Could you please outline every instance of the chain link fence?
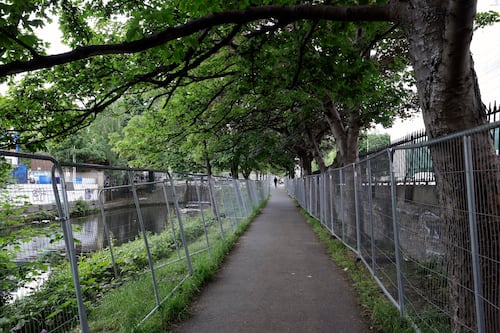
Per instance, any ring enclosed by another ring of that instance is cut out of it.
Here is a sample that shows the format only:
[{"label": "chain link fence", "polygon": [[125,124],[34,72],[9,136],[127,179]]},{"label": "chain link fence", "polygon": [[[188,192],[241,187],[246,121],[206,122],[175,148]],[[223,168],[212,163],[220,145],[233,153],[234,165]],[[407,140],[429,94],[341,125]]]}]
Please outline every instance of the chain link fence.
[{"label": "chain link fence", "polygon": [[[357,253],[383,291],[404,317],[410,318],[418,332],[500,332],[500,172],[497,135],[500,123],[494,123],[469,131],[440,139],[383,150],[355,164],[321,174],[287,181],[287,190],[311,216],[316,218],[336,237]],[[418,172],[425,172],[419,179]]]},{"label": "chain link fence", "polygon": [[[0,332],[89,332],[89,319],[94,330],[105,331],[110,328],[100,327],[97,314],[116,318],[113,329],[118,329],[125,322],[141,325],[159,309],[190,277],[196,268],[198,257],[209,256],[211,249],[236,229],[269,194],[269,180],[243,180],[183,174],[171,174],[166,171],[118,168],[84,164],[61,163],[48,156],[0,151],[0,157],[10,162],[1,164],[5,180],[1,185],[0,232],[1,249],[0,264]],[[125,304],[120,297],[138,305],[136,310],[130,312],[126,321],[117,316],[113,307]]]}]

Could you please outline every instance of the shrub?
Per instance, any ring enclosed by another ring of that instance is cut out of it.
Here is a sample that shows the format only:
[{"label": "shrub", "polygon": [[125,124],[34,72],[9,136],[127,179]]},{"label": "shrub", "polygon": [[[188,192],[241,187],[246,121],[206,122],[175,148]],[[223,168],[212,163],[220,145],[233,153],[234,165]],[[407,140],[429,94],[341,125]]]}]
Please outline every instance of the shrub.
[{"label": "shrub", "polygon": [[71,212],[71,215],[74,216],[83,216],[87,214],[90,210],[88,203],[84,200],[82,199],[78,199],[75,203],[74,207]]}]

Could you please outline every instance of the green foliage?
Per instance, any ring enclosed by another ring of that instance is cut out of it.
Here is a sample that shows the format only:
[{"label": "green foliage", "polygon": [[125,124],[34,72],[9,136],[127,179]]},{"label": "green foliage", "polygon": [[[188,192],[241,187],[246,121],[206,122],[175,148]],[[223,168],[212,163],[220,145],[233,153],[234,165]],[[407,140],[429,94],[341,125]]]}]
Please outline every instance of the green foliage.
[{"label": "green foliage", "polygon": [[373,134],[367,133],[361,137],[358,143],[360,152],[364,152],[373,151],[380,148],[384,147],[390,144],[390,135],[388,134]]},{"label": "green foliage", "polygon": [[20,60],[26,60],[32,57],[34,52],[38,52],[43,54],[43,47],[46,46],[36,34],[34,30],[41,27],[49,20],[48,13],[52,5],[50,1],[40,0],[32,1],[14,1],[2,2],[0,5],[0,25],[2,28],[0,35],[0,59],[5,62]]},{"label": "green foliage", "polygon": [[87,214],[90,210],[88,203],[84,200],[83,199],[79,199],[75,201],[74,207],[71,212],[71,215],[74,216],[83,216]]},{"label": "green foliage", "polygon": [[[38,291],[11,304],[1,304],[2,314],[0,321],[0,329],[7,329],[18,323],[21,327],[25,325],[42,325],[38,329],[57,326],[63,318],[65,313],[77,313],[77,307],[69,264],[65,261],[58,263],[58,260],[52,260],[50,266],[50,275],[48,279]],[[81,256],[79,262],[79,273],[84,299],[92,304],[99,300],[112,289],[120,286],[123,282],[136,280],[148,265],[148,261],[143,238],[138,237],[137,239],[114,248],[115,262],[120,278],[116,280],[109,251],[98,251],[88,256]],[[174,240],[169,230],[158,234],[148,234],[148,241],[154,262],[169,258],[175,251]],[[185,222],[185,228],[186,238],[190,241],[198,239],[205,232],[199,219],[192,219]],[[2,290],[11,290],[20,281],[11,281],[2,277]],[[5,261],[0,261],[2,268],[11,262],[8,257]],[[206,225],[210,226],[217,221],[209,220]],[[47,270],[47,266],[35,266],[39,269]],[[5,289],[8,285],[12,284],[11,288]],[[0,270],[2,274],[9,271]],[[29,270],[25,270],[25,277]]]},{"label": "green foliage", "polygon": [[68,137],[58,144],[51,144],[49,147],[49,153],[55,158],[61,161],[73,161],[81,163],[101,163],[106,161],[104,142],[97,140],[102,139],[102,136],[94,136],[87,128]]},{"label": "green foliage", "polygon": [[31,221],[51,220],[55,220],[56,216],[57,218],[57,213],[54,211],[43,210],[39,210],[35,212],[30,214],[26,217],[26,220]]},{"label": "green foliage", "polygon": [[11,174],[12,168],[12,166],[4,160],[6,159],[2,157],[1,159],[0,157],[0,188],[3,188],[8,182]]},{"label": "green foliage", "polygon": [[[21,134],[20,141],[27,143],[30,149],[40,148],[47,138],[78,134],[52,147],[51,151],[67,160],[75,156],[78,161],[101,161],[110,159],[106,141],[99,140],[93,131],[77,132],[94,121],[104,121],[96,116],[115,103],[131,104],[138,99],[137,107],[148,112],[137,112],[128,108],[130,119],[126,130],[109,133],[116,142],[113,149],[136,166],[145,165],[182,170],[198,171],[212,163],[216,169],[247,175],[253,170],[262,171],[278,166],[291,171],[296,156],[311,155],[315,145],[331,140],[322,104],[326,97],[335,102],[344,122],[350,119],[354,124],[342,124],[346,128],[357,127],[366,128],[374,122],[388,124],[395,115],[402,112],[400,107],[406,96],[404,69],[407,65],[398,38],[398,31],[383,38],[390,26],[384,23],[311,22],[307,21],[294,22],[283,26],[265,20],[242,26],[216,26],[137,54],[96,57],[28,74],[12,86],[0,109],[2,128],[16,128]],[[267,1],[191,2],[153,1],[146,6],[141,1],[129,1],[125,4],[115,1],[63,1],[50,7],[58,17],[66,43],[72,47],[137,40],[146,35],[180,24],[209,13],[271,3]],[[297,2],[283,0],[272,3],[287,5]]]},{"label": "green foliage", "polygon": [[35,262],[19,264],[15,262],[17,252],[21,251],[21,244],[28,241],[35,236],[46,236],[50,234],[54,234],[52,228],[37,228],[32,226],[29,222],[32,218],[26,217],[23,197],[17,197],[11,198],[7,192],[0,188],[0,292],[0,309],[12,300],[12,292],[16,290],[19,286],[37,278],[40,272],[44,270],[46,266],[44,262]]},{"label": "green foliage", "polygon": [[475,19],[474,26],[474,30],[477,30],[493,24],[496,23],[500,22],[500,15],[498,12],[490,10],[491,11],[485,12],[477,13]]},{"label": "green foliage", "polygon": [[55,158],[60,161],[82,163],[103,164],[107,164],[115,166],[126,166],[126,161],[122,160],[112,150],[110,139],[114,134],[121,131],[123,125],[130,116],[125,114],[124,105],[117,104],[105,112],[97,116],[96,121],[92,122],[89,126],[63,139],[59,138],[54,139],[47,142],[46,147],[49,153]]},{"label": "green foliage", "polygon": [[0,161],[0,253],[0,308],[10,300],[12,291],[16,289],[18,281],[26,278],[27,271],[18,265],[13,261],[20,244],[27,235],[23,228],[24,221],[16,217],[23,212],[23,209],[15,205],[18,200],[9,197],[8,193],[3,189],[10,175],[11,166],[4,161]]},{"label": "green foliage", "polygon": [[[18,288],[40,278],[40,275],[48,270],[49,264],[56,264],[58,259],[49,255],[41,257],[37,261],[31,262],[16,263],[17,252],[21,250],[21,245],[34,237],[51,237],[51,241],[54,241],[61,237],[58,226],[46,225],[40,228],[33,226],[27,222],[36,217],[30,216],[25,219],[20,217],[24,211],[22,207],[16,207],[4,192],[0,197],[2,204],[0,211],[0,311],[0,331],[4,331],[4,327],[16,327],[19,329],[31,320],[33,315],[36,317],[38,313],[44,313],[44,306],[47,302],[47,299],[54,299],[53,296],[41,298],[36,303],[29,297],[14,301],[19,307],[10,304],[13,300],[12,293]],[[24,312],[25,303],[32,310]]]}]

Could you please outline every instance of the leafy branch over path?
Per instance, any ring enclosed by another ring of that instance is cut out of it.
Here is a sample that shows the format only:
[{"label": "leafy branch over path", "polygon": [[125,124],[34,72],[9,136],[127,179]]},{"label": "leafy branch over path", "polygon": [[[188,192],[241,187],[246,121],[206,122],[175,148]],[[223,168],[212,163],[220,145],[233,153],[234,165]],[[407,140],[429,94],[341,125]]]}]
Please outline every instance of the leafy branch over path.
[{"label": "leafy branch over path", "polygon": [[104,45],[81,46],[71,51],[61,54],[45,56],[37,54],[31,60],[23,61],[14,61],[0,66],[0,77],[41,69],[102,55],[136,53],[159,46],[179,38],[184,37],[214,26],[228,24],[243,24],[262,19],[269,19],[274,18],[280,21],[290,22],[302,19],[319,19],[345,21],[391,21],[390,5],[368,6],[336,7],[321,5],[308,5],[284,6],[268,5],[270,6],[252,7],[242,10],[231,10],[223,12],[210,14],[205,16],[151,35],[135,41]]}]

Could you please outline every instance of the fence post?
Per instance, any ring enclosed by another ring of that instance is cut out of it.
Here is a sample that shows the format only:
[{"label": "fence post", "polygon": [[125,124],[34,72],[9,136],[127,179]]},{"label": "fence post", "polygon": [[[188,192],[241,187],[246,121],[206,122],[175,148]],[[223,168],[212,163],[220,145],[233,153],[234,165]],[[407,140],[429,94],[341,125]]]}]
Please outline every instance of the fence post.
[{"label": "fence post", "polygon": [[306,195],[308,190],[307,185],[307,178],[302,178],[303,191],[301,193],[301,203],[303,208],[308,212],[308,210],[307,203],[308,203]]},{"label": "fence post", "polygon": [[223,201],[223,205],[225,213],[225,217],[228,219],[230,227],[231,227],[231,232],[234,232],[234,222],[233,218],[231,214],[236,215],[234,208],[232,204],[231,195],[227,193],[227,190],[231,190],[228,187],[228,180],[224,178],[221,188],[221,192]]},{"label": "fence post", "polygon": [[209,191],[212,203],[213,203],[216,216],[217,219],[219,224],[221,236],[223,240],[225,237],[224,230],[222,220],[221,220],[219,208],[215,192],[215,188],[213,183],[213,179],[211,175],[208,175],[208,179]]},{"label": "fence post", "polygon": [[374,231],[373,212],[372,189],[373,184],[372,183],[371,160],[367,159],[367,166],[368,188],[367,193],[368,197],[369,215],[369,221],[371,228],[370,227],[371,235],[371,242],[372,270],[372,274],[375,275],[375,242]]},{"label": "fence post", "polygon": [[343,168],[342,167],[339,171],[339,180],[340,200],[340,204],[341,216],[340,214],[341,221],[342,235],[341,235],[343,243],[344,241],[345,243],[345,223],[344,196],[344,186],[343,182],[344,182]]},{"label": "fence post", "polygon": [[[169,222],[171,229],[175,247],[178,259],[182,258],[181,257],[178,242],[174,223],[169,219],[173,219],[170,208],[168,200],[168,196],[166,188],[167,184],[166,186],[165,180],[162,184],[162,188],[165,201],[167,210],[167,221]],[[172,199],[175,200],[175,197]]]},{"label": "fence post", "polygon": [[323,214],[323,220],[325,221],[324,225],[328,230],[328,203],[327,205],[328,199],[328,188],[326,184],[327,175],[326,170],[321,176],[323,187],[321,191],[323,198],[322,202],[323,210],[322,208]]},{"label": "fence post", "polygon": [[329,193],[329,203],[330,215],[331,235],[335,234],[334,229],[334,218],[335,220],[334,211],[335,211],[334,206],[334,188],[335,184],[334,180],[334,176],[331,171],[328,171],[328,177],[329,187],[328,185]]},{"label": "fence post", "polygon": [[476,211],[474,189],[474,184],[472,160],[471,140],[470,136],[463,136],[465,170],[467,194],[468,213],[471,245],[471,250],[474,285],[475,304],[476,310],[476,317],[478,333],[486,332],[485,327],[484,308],[483,304],[482,285],[482,275],[480,269],[480,263],[476,215]]},{"label": "fence post", "polygon": [[[200,208],[200,211],[204,230],[206,242],[209,253],[210,255],[210,246],[206,224],[204,213],[203,203],[202,202],[198,183],[196,179],[194,180],[195,184],[195,187],[197,196],[198,204]],[[203,177],[200,178],[201,185],[203,181]]]},{"label": "fence post", "polygon": [[314,176],[315,188],[315,198],[314,196],[315,202],[315,212],[316,216],[321,223],[322,223],[321,216],[321,187],[320,176],[318,175],[316,176]]},{"label": "fence post", "polygon": [[402,265],[400,249],[399,234],[399,228],[397,216],[396,184],[395,176],[393,168],[393,152],[392,148],[387,150],[389,161],[389,169],[391,177],[391,199],[392,211],[393,227],[396,267],[397,274],[398,292],[399,307],[400,315],[404,316],[405,309],[404,298],[404,289],[402,274]]},{"label": "fence post", "polygon": [[309,185],[309,198],[308,213],[312,216],[314,216],[313,205],[313,180],[312,176],[308,176],[307,178]]},{"label": "fence post", "polygon": [[[240,184],[238,179],[232,179],[232,181],[234,185],[237,197],[239,208],[240,215],[244,218],[249,215],[249,212],[246,204],[244,200],[243,199],[240,187]],[[242,214],[241,215],[242,210],[245,212],[245,216],[243,217],[243,214]],[[239,223],[241,221],[238,221],[238,225]]]},{"label": "fence post", "polygon": [[170,181],[172,190],[174,205],[179,225],[179,229],[181,236],[186,257],[187,266],[190,273],[191,274],[193,274],[193,270],[190,256],[187,242],[185,236],[184,228],[180,209],[178,202],[178,201],[174,180],[172,175],[170,178]]},{"label": "fence post", "polygon": [[142,214],[136,188],[131,170],[128,173],[135,205],[136,209],[137,216],[141,231],[143,235],[146,251],[148,259],[149,266],[151,273],[153,288],[157,304],[157,306],[161,306],[161,302],[158,289],[157,287],[157,283],[154,270],[154,265],[153,261],[148,242],[147,235],[145,228]]},{"label": "fence post", "polygon": [[246,180],[244,180],[248,195],[250,205],[251,209],[250,212],[253,212],[253,209],[257,207],[259,202],[255,190],[255,181],[248,179]]},{"label": "fence post", "polygon": [[99,201],[100,205],[101,215],[104,227],[105,234],[108,239],[110,254],[113,267],[114,275],[117,280],[121,280],[117,270],[116,263],[114,255],[112,240],[111,236],[106,219],[105,209],[103,196],[105,192],[105,190],[100,190],[98,194]]},{"label": "fence post", "polygon": [[[80,327],[83,333],[89,333],[90,331],[86,312],[83,299],[83,296],[79,279],[78,266],[76,256],[74,250],[74,241],[70,219],[70,214],[66,189],[66,185],[63,171],[58,161],[52,160],[53,165],[51,170],[52,178],[52,186],[54,193],[55,200],[59,216],[61,220],[61,226],[63,230],[63,234],[68,255],[76,296],[80,323]],[[56,179],[56,168],[60,177],[60,181],[62,197],[62,203],[58,191]]]},{"label": "fence post", "polygon": [[302,184],[303,190],[301,194],[302,196],[302,200],[303,204],[302,206],[308,213],[308,199],[307,195],[308,191],[307,178],[303,178],[302,180]]},{"label": "fence post", "polygon": [[321,223],[324,226],[326,226],[326,220],[324,216],[324,211],[325,207],[324,202],[325,198],[324,197],[325,191],[324,186],[323,175],[319,174],[317,178],[318,180],[318,192],[319,212],[318,212]]},{"label": "fence post", "polygon": [[360,225],[361,227],[360,218],[359,206],[358,185],[358,171],[355,163],[352,164],[353,172],[353,182],[355,205],[355,212],[356,232],[357,252],[358,256],[361,256],[361,234]]}]

